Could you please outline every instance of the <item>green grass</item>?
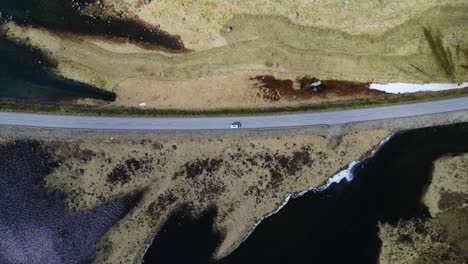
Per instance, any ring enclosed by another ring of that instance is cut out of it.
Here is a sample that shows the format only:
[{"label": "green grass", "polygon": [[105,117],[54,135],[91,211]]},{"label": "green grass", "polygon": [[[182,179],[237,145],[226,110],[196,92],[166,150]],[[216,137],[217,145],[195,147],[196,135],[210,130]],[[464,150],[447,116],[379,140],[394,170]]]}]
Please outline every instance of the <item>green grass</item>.
[{"label": "green grass", "polygon": [[88,16],[98,16],[102,14],[103,13],[103,9],[97,5],[88,5],[83,9],[82,9],[81,13]]},{"label": "green grass", "polygon": [[170,109],[145,109],[129,107],[109,108],[95,106],[60,104],[56,104],[34,103],[22,101],[8,100],[4,99],[0,101],[0,111],[41,113],[71,115],[86,115],[109,116],[139,116],[156,117],[179,116],[222,116],[245,115],[255,115],[279,113],[287,113],[313,111],[321,111],[358,108],[396,104],[452,98],[462,96],[468,96],[468,88],[461,89],[429,93],[421,93],[398,95],[387,95],[370,99],[357,99],[338,102],[324,103],[298,107],[255,109],[225,109],[201,111],[176,110]]}]

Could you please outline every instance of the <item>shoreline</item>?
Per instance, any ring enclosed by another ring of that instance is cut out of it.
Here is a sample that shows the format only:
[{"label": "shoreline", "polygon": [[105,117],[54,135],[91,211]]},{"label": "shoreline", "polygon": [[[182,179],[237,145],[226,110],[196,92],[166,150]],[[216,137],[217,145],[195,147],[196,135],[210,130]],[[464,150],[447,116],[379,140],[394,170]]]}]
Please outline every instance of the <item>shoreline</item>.
[{"label": "shoreline", "polygon": [[[194,140],[203,139],[206,144],[213,144],[220,140],[236,140],[268,138],[274,139],[278,137],[290,140],[290,136],[294,135],[300,138],[304,136],[320,136],[316,139],[326,140],[327,149],[339,144],[344,146],[348,145],[350,150],[355,148],[353,139],[347,139],[343,144],[342,139],[350,135],[375,129],[382,129],[386,131],[382,135],[381,139],[374,142],[372,147],[356,156],[350,157],[348,161],[326,174],[332,176],[334,175],[353,160],[359,160],[372,154],[378,144],[395,131],[421,127],[454,123],[468,122],[468,111],[440,114],[428,117],[418,117],[379,121],[330,126],[320,126],[303,128],[266,130],[215,132],[217,131],[189,132],[157,132],[139,131],[127,132],[107,131],[99,132],[91,131],[42,129],[34,128],[19,128],[0,126],[0,136],[6,140],[39,138],[44,143],[64,140],[81,147],[81,142],[90,140],[103,143],[104,145],[127,144],[125,140],[136,141],[131,144],[140,144],[148,140],[162,143],[170,148],[170,143],[166,140],[181,139],[188,143],[188,140]],[[282,204],[286,193],[291,192],[301,193],[309,186],[322,186],[330,179],[328,178],[321,178],[321,182],[314,183],[313,179],[309,182],[300,186],[292,188],[288,187],[275,201],[275,206],[271,206],[270,210],[263,212],[259,217],[278,208],[278,204]],[[115,243],[112,241],[120,241],[118,234],[125,231],[119,224],[101,243]],[[141,242],[142,247],[139,255],[143,252],[149,240]],[[115,258],[123,257],[117,253],[120,247],[108,254],[117,254]],[[251,208],[246,211],[261,212],[261,208]],[[182,141],[177,142],[178,151],[182,151]],[[257,221],[252,221],[247,227],[247,232]],[[237,230],[235,226],[229,225],[230,230]],[[98,146],[93,150],[98,152],[102,148]],[[83,166],[77,157],[77,166]],[[80,148],[91,148],[92,144],[88,146],[84,145]],[[234,240],[228,240],[226,247]],[[130,219],[139,219],[136,215]],[[141,207],[142,212],[147,207]],[[138,227],[142,232],[142,227]],[[87,198],[91,199],[94,195]]]},{"label": "shoreline", "polygon": [[[226,255],[226,256],[237,249],[240,245],[246,241],[255,230],[257,226],[261,224],[265,220],[278,213],[283,207],[287,205],[290,200],[298,198],[310,192],[321,192],[329,188],[333,183],[340,184],[343,179],[346,179],[346,183],[350,182],[355,178],[354,169],[360,164],[364,161],[373,157],[380,150],[382,146],[386,144],[397,132],[390,135],[380,142],[378,146],[373,150],[370,155],[358,161],[352,161],[347,167],[328,179],[325,183],[317,187],[310,187],[303,191],[294,193],[288,193],[283,200],[283,202],[279,205],[277,209],[271,212],[264,216],[258,221],[255,223],[249,232],[242,241],[241,241],[231,250]],[[225,256],[220,256],[222,257],[218,259],[221,259]]]}]

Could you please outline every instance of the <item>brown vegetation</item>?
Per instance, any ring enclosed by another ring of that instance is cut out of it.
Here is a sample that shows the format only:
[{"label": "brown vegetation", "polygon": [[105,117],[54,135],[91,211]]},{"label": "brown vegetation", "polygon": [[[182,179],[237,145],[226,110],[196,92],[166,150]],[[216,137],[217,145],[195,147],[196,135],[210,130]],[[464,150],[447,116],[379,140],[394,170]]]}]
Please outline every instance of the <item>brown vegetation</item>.
[{"label": "brown vegetation", "polygon": [[[154,158],[149,156],[148,157],[148,153],[145,153],[145,157],[139,159],[131,158],[125,161],[124,164],[117,164],[107,176],[107,181],[113,184],[118,183],[123,184],[128,183],[131,179],[131,177],[140,173],[151,173],[154,169],[153,164]],[[107,159],[105,163],[111,163],[111,159]]]},{"label": "brown vegetation", "polygon": [[[160,217],[166,213],[170,206],[175,206],[179,199],[177,196],[176,196],[171,192],[167,191],[157,197],[157,199],[150,204],[147,209],[146,212],[150,219],[153,219],[154,222],[158,221]],[[153,225],[157,223],[153,223],[152,223]]]},{"label": "brown vegetation", "polygon": [[273,76],[269,75],[261,75],[250,79],[256,81],[255,87],[259,90],[257,96],[267,101],[278,101],[283,98],[287,100],[306,100],[315,97],[326,98],[332,96],[340,97],[361,96],[371,96],[385,94],[385,92],[368,89],[369,83],[334,80],[320,80],[316,78],[307,76],[302,77],[295,80],[283,80],[277,79]]},{"label": "brown vegetation", "polygon": [[453,208],[461,207],[465,204],[468,204],[468,195],[467,193],[459,192],[442,192],[440,195],[440,199],[438,203],[439,208],[444,211]]},{"label": "brown vegetation", "polygon": [[185,163],[184,167],[184,171],[179,173],[180,174],[175,174],[175,178],[181,174],[181,173],[185,174],[186,178],[191,179],[201,175],[205,172],[209,174],[211,174],[215,172],[219,169],[223,162],[223,160],[221,159],[205,159],[201,160],[199,159],[195,159],[197,160]]},{"label": "brown vegetation", "polygon": [[380,224],[380,237],[383,243],[380,258],[380,263],[454,263],[466,263],[468,256],[466,249],[468,245],[467,235],[468,207],[467,179],[468,175],[468,154],[457,156],[446,156],[435,161],[432,181],[423,199],[431,214],[431,218],[401,220],[396,227],[386,224]]},{"label": "brown vegetation", "polygon": [[120,222],[101,240],[97,263],[136,263],[153,236],[171,213],[182,204],[188,203],[200,212],[210,206],[218,206],[218,216],[215,221],[215,229],[226,231],[226,236],[216,253],[218,257],[225,255],[239,243],[261,217],[275,210],[287,194],[300,192],[310,187],[317,187],[352,161],[360,158],[388,135],[390,131],[382,130],[350,131],[343,134],[326,136],[295,131],[288,132],[268,133],[258,137],[257,132],[240,137],[212,136],[208,137],[172,138],[161,135],[125,140],[121,138],[122,134],[111,134],[100,139],[82,140],[55,140],[44,142],[43,146],[50,153],[58,166],[46,179],[49,189],[59,189],[66,195],[65,204],[70,211],[77,212],[92,208],[128,193],[143,191],[142,201],[129,216]]},{"label": "brown vegetation", "polygon": [[383,246],[380,258],[380,263],[384,264],[391,263],[411,263],[415,264],[424,263],[463,263],[464,255],[463,251],[459,248],[457,244],[452,241],[453,235],[448,231],[444,225],[432,220],[411,219],[413,220],[403,220],[395,227],[388,224],[380,224],[380,237],[383,241]]}]

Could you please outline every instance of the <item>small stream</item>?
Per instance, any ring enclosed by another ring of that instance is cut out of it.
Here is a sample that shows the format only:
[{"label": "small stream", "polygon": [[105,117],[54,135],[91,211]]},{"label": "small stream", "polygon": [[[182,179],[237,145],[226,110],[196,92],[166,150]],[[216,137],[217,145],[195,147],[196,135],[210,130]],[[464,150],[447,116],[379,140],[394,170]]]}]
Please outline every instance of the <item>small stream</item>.
[{"label": "small stream", "polygon": [[[350,183],[345,180],[330,185],[327,189],[320,191],[311,191],[300,197],[291,200],[277,213],[261,222],[248,238],[231,254],[216,262],[225,264],[234,263],[377,263],[381,244],[378,234],[378,221],[396,225],[399,219],[422,218],[430,217],[427,209],[421,202],[421,198],[429,184],[434,160],[444,155],[468,152],[468,123],[446,126],[411,130],[397,133],[371,157],[356,164],[352,170],[354,177]],[[154,261],[164,254],[167,261],[162,263],[187,263],[182,260],[189,258],[193,245],[179,242],[191,236],[192,229],[211,230],[213,221],[181,221],[178,215],[174,214],[163,227],[165,239],[155,238],[145,257],[145,263],[161,263]],[[222,236],[217,232],[210,231],[198,236],[197,247],[201,245],[210,245],[215,241],[221,241]],[[208,263],[213,262],[210,257],[189,263]]]}]

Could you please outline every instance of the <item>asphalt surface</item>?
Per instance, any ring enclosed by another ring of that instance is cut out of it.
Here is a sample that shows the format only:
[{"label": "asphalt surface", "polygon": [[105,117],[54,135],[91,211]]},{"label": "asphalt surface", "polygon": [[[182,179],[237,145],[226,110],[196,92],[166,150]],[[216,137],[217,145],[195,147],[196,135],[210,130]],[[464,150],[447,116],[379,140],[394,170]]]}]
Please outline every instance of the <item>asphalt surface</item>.
[{"label": "asphalt surface", "polygon": [[288,114],[245,116],[207,117],[134,117],[78,116],[38,114],[7,112],[0,112],[0,125],[54,128],[97,130],[157,130],[161,131],[192,130],[230,130],[230,123],[238,121],[242,123],[242,129],[259,129],[297,127],[319,125],[333,125],[357,122],[388,119],[424,115],[464,110],[468,110],[468,97],[460,97],[455,99],[440,100],[407,104],[376,107],[322,112],[311,112]]}]

